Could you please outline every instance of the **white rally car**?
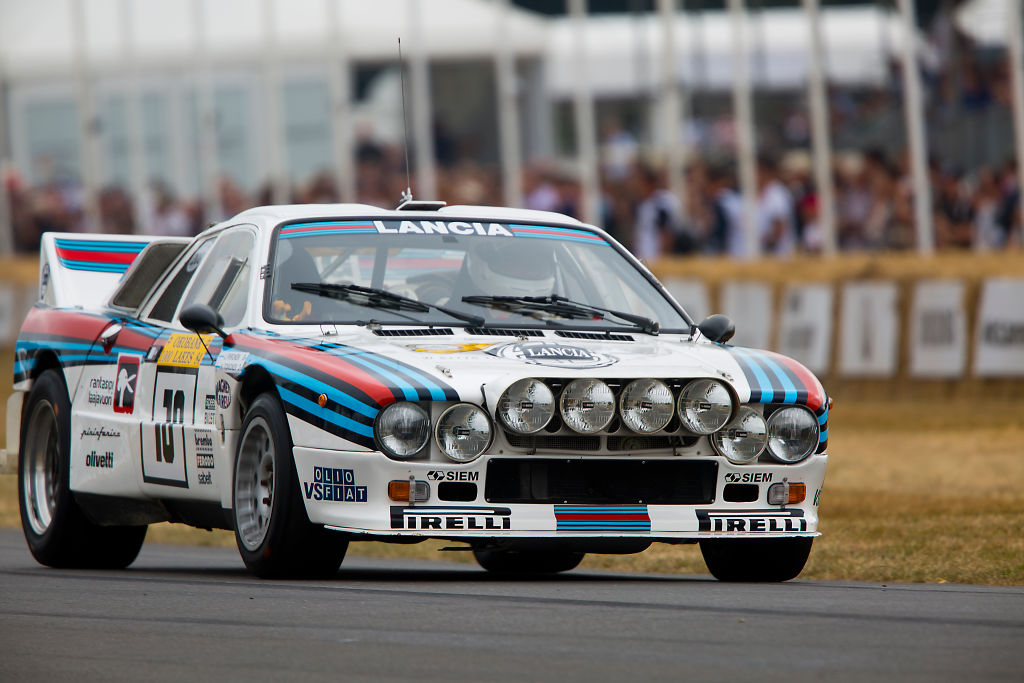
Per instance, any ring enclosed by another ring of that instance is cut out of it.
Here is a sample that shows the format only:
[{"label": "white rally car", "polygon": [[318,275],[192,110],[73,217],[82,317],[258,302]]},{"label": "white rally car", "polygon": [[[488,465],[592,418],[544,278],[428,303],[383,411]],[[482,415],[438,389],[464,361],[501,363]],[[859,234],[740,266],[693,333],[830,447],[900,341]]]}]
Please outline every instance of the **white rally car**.
[{"label": "white rally car", "polygon": [[817,503],[826,467],[828,398],[817,379],[797,362],[777,354],[726,345],[733,325],[721,315],[696,324],[642,265],[602,230],[553,213],[408,201],[393,212],[366,205],[275,206],[250,209],[190,240],[47,233],[42,244],[39,299],[19,333],[9,414],[11,450],[19,452],[19,496],[24,532],[33,556],[44,565],[124,567],[134,561],[150,523],[168,520],[205,528],[233,529],[246,567],[259,576],[324,576],[336,572],[351,540],[415,542],[429,537],[467,543],[484,569],[508,573],[558,572],[575,568],[585,553],[635,553],[654,543],[699,543],[710,572],[722,580],[786,580],[800,574],[818,530]]}]

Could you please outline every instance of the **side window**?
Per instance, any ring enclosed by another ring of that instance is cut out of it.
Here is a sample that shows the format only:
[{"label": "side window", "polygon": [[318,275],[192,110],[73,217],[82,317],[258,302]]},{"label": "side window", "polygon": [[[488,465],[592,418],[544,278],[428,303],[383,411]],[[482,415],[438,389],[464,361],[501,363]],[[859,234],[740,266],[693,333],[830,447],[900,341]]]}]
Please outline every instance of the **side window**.
[{"label": "side window", "polygon": [[182,303],[182,307],[195,303],[205,303],[222,314],[226,328],[238,325],[244,318],[251,277],[255,236],[247,228],[225,232],[218,240],[201,267]]},{"label": "side window", "polygon": [[170,282],[157,301],[150,312],[149,317],[156,320],[170,322],[185,289],[196,272],[200,264],[213,245],[214,238],[207,238],[191,254],[186,261],[173,276]]}]

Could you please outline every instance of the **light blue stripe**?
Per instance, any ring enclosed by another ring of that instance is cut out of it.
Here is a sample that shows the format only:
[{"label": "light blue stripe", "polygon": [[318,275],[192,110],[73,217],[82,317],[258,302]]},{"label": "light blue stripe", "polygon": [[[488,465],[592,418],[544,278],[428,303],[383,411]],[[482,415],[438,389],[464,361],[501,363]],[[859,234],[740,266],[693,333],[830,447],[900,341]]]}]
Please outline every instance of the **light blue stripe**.
[{"label": "light blue stripe", "polygon": [[792,404],[796,402],[797,392],[797,388],[786,374],[783,368],[773,359],[769,356],[765,355],[759,357],[772,371],[779,380],[785,391],[783,402],[788,404]]},{"label": "light blue stripe", "polygon": [[68,240],[56,240],[56,244],[58,248],[79,251],[88,251],[101,253],[108,252],[127,252],[140,253],[145,247],[147,243],[113,242],[78,241]]},{"label": "light blue stripe", "polygon": [[101,264],[89,262],[80,262],[61,259],[61,265],[68,269],[73,270],[97,272],[120,273],[126,272],[128,265],[118,266],[109,266],[106,264]]},{"label": "light blue stripe", "polygon": [[820,432],[819,440],[819,444],[825,442],[828,438],[828,431],[827,429]]},{"label": "light blue stripe", "polygon": [[[358,225],[360,226],[373,225],[373,221],[364,220],[362,221],[320,221],[300,223],[293,223],[282,228],[282,233],[291,229],[309,227],[344,225],[349,226]],[[376,232],[375,228],[372,232]]]},{"label": "light blue stripe", "polygon": [[92,347],[92,343],[61,342],[63,341],[54,340],[52,341],[18,341],[16,345],[17,349],[26,348],[53,348],[84,349],[88,350]]},{"label": "light blue stripe", "polygon": [[738,354],[745,360],[761,386],[757,388],[761,391],[760,403],[771,403],[774,397],[774,390],[772,389],[770,381],[754,355],[737,348]]},{"label": "light blue stripe", "polygon": [[818,416],[818,425],[825,425],[827,421],[828,417],[828,408],[826,407],[822,414]]},{"label": "light blue stripe", "polygon": [[563,233],[568,233],[573,236],[589,236],[597,241],[605,241],[601,236],[590,231],[568,228],[539,225],[521,224],[509,224],[509,227],[514,230],[518,229],[533,230],[548,230]]},{"label": "light blue stripe", "polygon": [[322,418],[342,428],[367,437],[372,437],[372,427],[357,422],[349,418],[326,409],[311,401],[282,387],[278,387],[279,392],[282,399],[312,414]]},{"label": "light blue stripe", "polygon": [[267,359],[260,358],[260,363],[273,373],[317,392],[326,394],[333,400],[343,406],[371,418],[375,417],[378,412],[376,408],[369,406],[349,395],[313,377]]},{"label": "light blue stripe", "polygon": [[335,230],[325,229],[314,232],[304,232],[281,234],[278,239],[284,239],[313,236],[334,235],[369,234],[379,234],[376,230],[370,229],[363,230],[359,229],[343,230]]},{"label": "light blue stripe", "polygon": [[381,356],[373,354],[373,358],[363,358],[366,352],[348,352],[337,349],[332,349],[332,354],[357,363],[374,370],[391,379],[400,387],[408,400],[416,400],[417,396],[415,388],[409,382],[388,372],[385,368],[388,367],[408,375],[412,378],[420,381],[429,392],[433,400],[441,401],[445,400],[443,388],[438,385],[430,378],[412,369],[393,362]]},{"label": "light blue stripe", "polygon": [[600,246],[601,245],[608,246],[608,243],[602,240],[596,240],[566,236],[550,235],[527,233],[514,233],[517,238],[529,238],[550,239],[583,243]]},{"label": "light blue stripe", "polygon": [[647,513],[647,506],[603,507],[574,506],[555,505],[556,512],[570,512],[593,513]]}]

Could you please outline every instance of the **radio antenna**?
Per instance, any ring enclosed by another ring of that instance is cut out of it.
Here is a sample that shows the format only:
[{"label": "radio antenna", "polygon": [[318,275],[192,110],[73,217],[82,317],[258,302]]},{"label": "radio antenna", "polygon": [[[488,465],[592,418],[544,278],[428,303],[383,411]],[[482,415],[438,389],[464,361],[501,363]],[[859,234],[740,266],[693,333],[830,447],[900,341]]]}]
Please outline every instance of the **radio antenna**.
[{"label": "radio antenna", "polygon": [[409,141],[408,120],[404,79],[405,67],[401,49],[401,39],[399,35],[398,40],[398,49],[400,76],[401,95],[403,112],[403,124],[405,156],[407,183],[407,187],[405,191],[402,195],[400,204],[404,204],[413,200],[411,188],[411,176],[409,156]]}]

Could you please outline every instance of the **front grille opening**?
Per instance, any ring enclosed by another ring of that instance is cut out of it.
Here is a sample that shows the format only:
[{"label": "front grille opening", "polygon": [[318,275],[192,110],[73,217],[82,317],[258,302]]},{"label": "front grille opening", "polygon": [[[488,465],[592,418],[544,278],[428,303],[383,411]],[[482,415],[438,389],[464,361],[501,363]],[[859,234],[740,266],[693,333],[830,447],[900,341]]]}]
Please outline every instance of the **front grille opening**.
[{"label": "front grille opening", "polygon": [[734,502],[738,503],[753,502],[757,501],[759,497],[759,486],[755,484],[725,484],[723,491],[723,499],[727,502]]},{"label": "front grille opening", "polygon": [[649,504],[699,505],[713,503],[717,476],[717,463],[704,460],[585,460],[494,458],[488,464],[485,497],[491,503],[585,504],[606,505]]},{"label": "front grille opening", "polygon": [[601,446],[601,437],[589,435],[557,435],[553,436],[532,434],[528,435],[521,435],[505,430],[504,434],[510,446],[517,448],[533,450],[549,450],[553,449],[562,450],[599,451]]},{"label": "front grille opening", "polygon": [[647,435],[634,434],[618,436],[608,436],[606,444],[608,450],[623,451],[658,449],[687,448],[694,445],[699,439],[699,437],[672,435]]},{"label": "front grille opening", "polygon": [[450,336],[454,334],[452,329],[448,328],[414,328],[410,329],[378,329],[373,331],[376,336],[394,337],[434,336]]},{"label": "front grille opening", "polygon": [[443,482],[438,485],[438,498],[443,501],[460,502],[470,502],[476,500],[478,488],[476,483],[458,482]]}]

